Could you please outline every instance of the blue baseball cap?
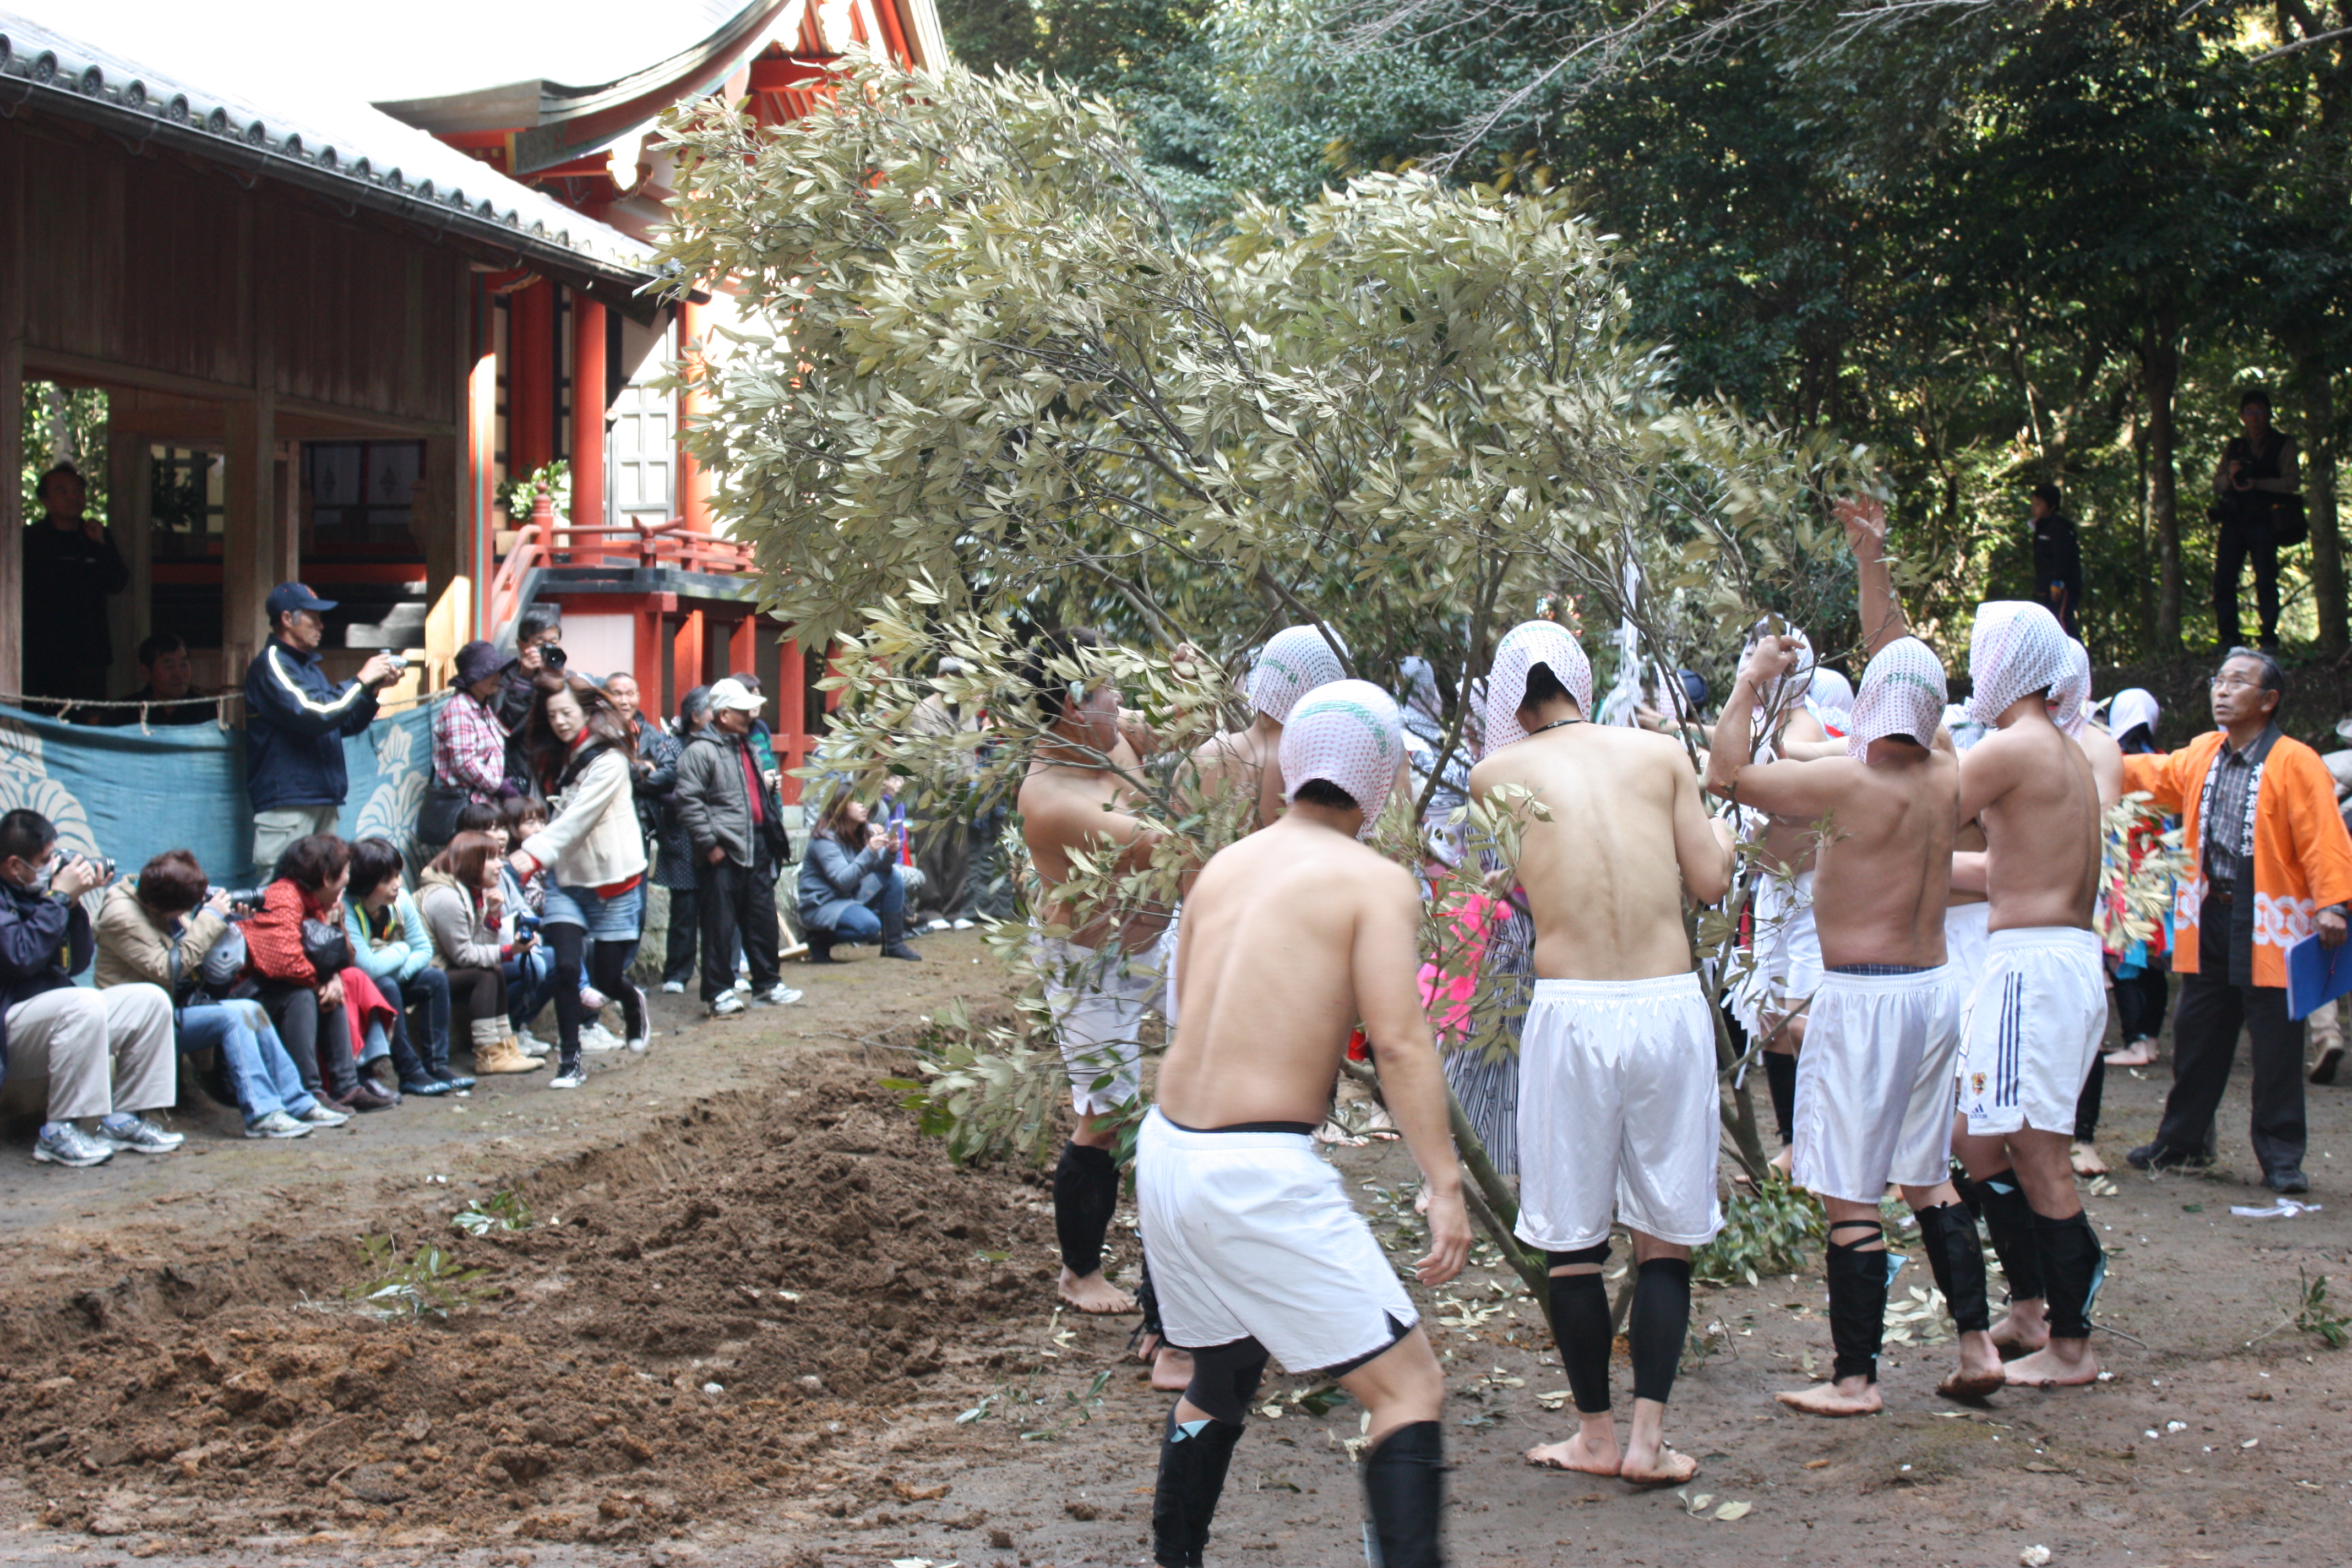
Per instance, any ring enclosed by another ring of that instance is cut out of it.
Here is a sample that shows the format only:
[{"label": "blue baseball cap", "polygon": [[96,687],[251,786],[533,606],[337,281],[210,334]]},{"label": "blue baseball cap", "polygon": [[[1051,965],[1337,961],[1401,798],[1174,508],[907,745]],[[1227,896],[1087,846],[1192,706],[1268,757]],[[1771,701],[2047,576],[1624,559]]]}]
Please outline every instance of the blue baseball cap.
[{"label": "blue baseball cap", "polygon": [[266,613],[273,624],[278,616],[288,612],[299,610],[320,614],[336,608],[338,602],[321,599],[306,585],[299,582],[287,582],[272,589],[266,601]]}]

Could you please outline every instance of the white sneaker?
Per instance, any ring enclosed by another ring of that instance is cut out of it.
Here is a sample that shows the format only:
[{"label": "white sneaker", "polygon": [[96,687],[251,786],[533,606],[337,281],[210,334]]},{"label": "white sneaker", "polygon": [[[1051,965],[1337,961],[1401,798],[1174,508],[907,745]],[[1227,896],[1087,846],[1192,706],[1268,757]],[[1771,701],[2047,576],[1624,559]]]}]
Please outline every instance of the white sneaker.
[{"label": "white sneaker", "polygon": [[682,994],[687,987],[683,982],[672,981],[664,981],[659,988],[664,994]]},{"label": "white sneaker", "polygon": [[114,1156],[115,1145],[97,1139],[68,1120],[44,1130],[39,1135],[33,1152],[34,1161],[85,1168],[106,1163]]},{"label": "white sneaker", "polygon": [[943,916],[932,920],[925,924],[923,928],[925,932],[933,933],[951,929],[951,922]]},{"label": "white sneaker", "polygon": [[583,1086],[588,1080],[583,1063],[568,1072],[561,1072],[548,1082],[547,1087],[551,1089],[571,1089]]},{"label": "white sneaker", "polygon": [[517,1031],[516,1039],[517,1045],[523,1054],[534,1059],[544,1058],[553,1050],[552,1042],[540,1040],[530,1033],[527,1028]]},{"label": "white sneaker", "polygon": [[788,1005],[802,1000],[803,993],[780,981],[768,991],[759,994],[756,999],[761,1003],[777,1005]]},{"label": "white sneaker", "polygon": [[730,989],[720,993],[709,1007],[709,1015],[713,1017],[726,1017],[740,1015],[747,1011],[747,1006],[739,991]]},{"label": "white sneaker", "polygon": [[739,976],[733,986],[733,990],[739,993],[749,994],[752,988],[752,984],[747,973]]},{"label": "white sneaker", "polygon": [[343,1125],[352,1120],[351,1114],[319,1101],[308,1111],[299,1114],[298,1120],[314,1127],[332,1127]]},{"label": "white sneaker", "polygon": [[589,1025],[581,1031],[581,1043],[583,1050],[588,1052],[608,1052],[622,1049],[624,1043],[620,1037],[614,1035],[599,1021]]},{"label": "white sneaker", "polygon": [[312,1130],[312,1125],[299,1120],[282,1110],[268,1113],[250,1123],[244,1129],[244,1136],[249,1139],[293,1139],[307,1136]]},{"label": "white sneaker", "polygon": [[127,1112],[119,1119],[108,1118],[92,1130],[94,1140],[115,1150],[149,1153],[167,1152],[178,1149],[185,1142],[185,1135],[167,1131],[152,1121]]},{"label": "white sneaker", "polygon": [[957,931],[964,931],[973,929],[976,922],[968,918],[958,918],[951,922],[951,929]]}]

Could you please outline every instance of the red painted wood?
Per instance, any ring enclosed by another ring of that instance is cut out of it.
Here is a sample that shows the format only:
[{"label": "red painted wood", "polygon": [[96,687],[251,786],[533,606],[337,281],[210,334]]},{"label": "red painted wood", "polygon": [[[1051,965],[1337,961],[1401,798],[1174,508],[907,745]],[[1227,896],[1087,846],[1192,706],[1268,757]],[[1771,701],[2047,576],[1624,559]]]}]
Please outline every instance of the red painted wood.
[{"label": "red painted wood", "polygon": [[554,286],[542,279],[510,294],[507,373],[507,470],[509,480],[527,475],[551,460],[555,450]]},{"label": "red painted wood", "polygon": [[574,295],[571,305],[573,326],[572,467],[572,520],[580,526],[601,527],[604,520],[604,466],[606,353],[605,306],[583,295]]}]

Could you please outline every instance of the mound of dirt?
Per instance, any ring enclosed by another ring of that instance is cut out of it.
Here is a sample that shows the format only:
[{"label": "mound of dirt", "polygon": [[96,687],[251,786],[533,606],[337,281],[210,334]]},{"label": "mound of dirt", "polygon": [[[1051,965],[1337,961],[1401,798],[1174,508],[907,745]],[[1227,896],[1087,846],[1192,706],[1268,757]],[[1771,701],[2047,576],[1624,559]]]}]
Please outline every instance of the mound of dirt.
[{"label": "mound of dirt", "polygon": [[[162,1531],[188,1542],[356,1526],[387,1544],[431,1545],[491,1534],[593,1542],[637,1540],[751,1506],[790,1478],[849,1463],[857,1445],[883,1442],[894,1411],[961,1394],[1019,1355],[1001,1320],[1034,1311],[1050,1289],[1050,1204],[1033,1173],[956,1169],[877,1083],[879,1061],[810,1058],[789,1089],[718,1097],[626,1143],[520,1174],[511,1188],[533,1211],[529,1229],[469,1237],[448,1225],[450,1204],[391,1226],[400,1260],[430,1240],[485,1298],[447,1316],[383,1321],[353,1309],[342,1293],[363,1279],[355,1247],[313,1242],[258,1274],[241,1258],[184,1263],[64,1300],[18,1301],[0,1318],[0,1443],[19,1452],[45,1523],[110,1535]],[[253,1300],[257,1279],[280,1287],[270,1300]]]}]

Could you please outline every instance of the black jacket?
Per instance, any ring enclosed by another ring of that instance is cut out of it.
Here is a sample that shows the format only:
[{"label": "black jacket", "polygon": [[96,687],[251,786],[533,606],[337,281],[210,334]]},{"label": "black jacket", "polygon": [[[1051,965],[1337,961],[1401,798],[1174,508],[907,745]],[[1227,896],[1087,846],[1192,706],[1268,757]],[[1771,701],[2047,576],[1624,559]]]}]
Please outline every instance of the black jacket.
[{"label": "black jacket", "polygon": [[355,680],[334,684],[323,674],[319,653],[297,650],[273,636],[248,666],[245,685],[247,784],[251,809],[256,813],[279,808],[341,805],[349,790],[342,738],[364,733],[378,713],[377,692]]},{"label": "black jacket", "polygon": [[23,631],[27,664],[45,665],[54,660],[104,667],[111,662],[111,644],[106,600],[129,585],[130,571],[110,539],[92,542],[81,529],[61,530],[44,520],[22,530]]},{"label": "black jacket", "polygon": [[2083,565],[2075,524],[2062,512],[2053,512],[2033,523],[2032,555],[2035,602],[2049,604],[2048,590],[2053,583],[2064,584],[2068,603],[2079,603],[2083,595]]},{"label": "black jacket", "polygon": [[89,915],[79,900],[69,901],[0,880],[0,1078],[6,1070],[6,1013],[17,1005],[41,994],[72,984],[72,977],[89,966],[96,950]]}]

